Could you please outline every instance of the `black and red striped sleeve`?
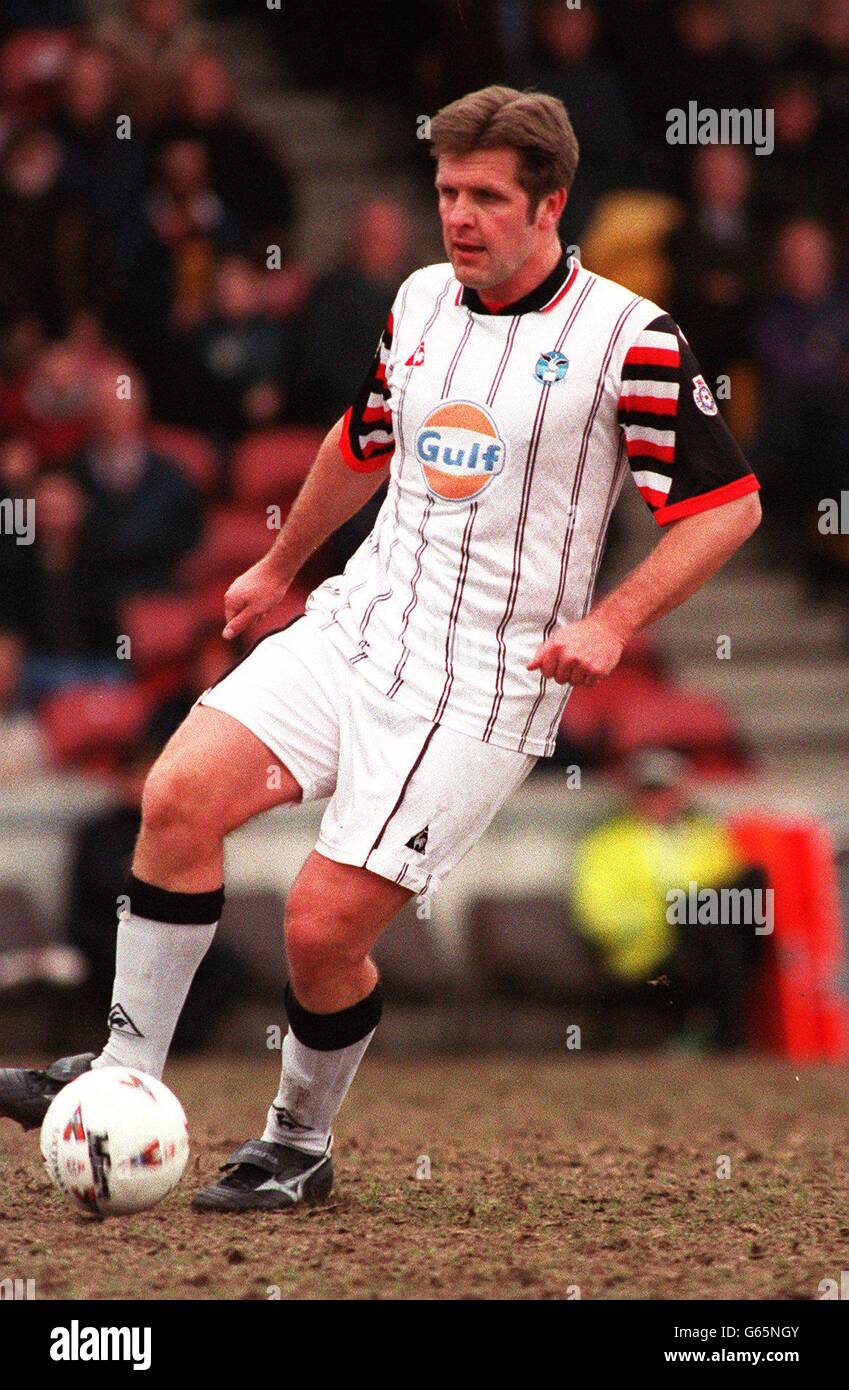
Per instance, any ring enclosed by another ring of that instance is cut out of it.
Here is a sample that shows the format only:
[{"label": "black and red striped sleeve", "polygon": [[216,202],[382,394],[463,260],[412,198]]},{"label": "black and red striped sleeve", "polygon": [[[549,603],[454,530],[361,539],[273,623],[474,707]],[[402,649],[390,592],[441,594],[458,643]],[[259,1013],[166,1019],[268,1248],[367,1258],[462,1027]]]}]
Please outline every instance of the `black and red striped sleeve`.
[{"label": "black and red striped sleeve", "polygon": [[618,412],[631,470],[639,491],[659,525],[721,505],[761,487],[722,416],[692,351],[677,324],[667,315],[660,315],[641,331],[624,358]]},{"label": "black and red striped sleeve", "polygon": [[387,371],[392,348],[394,327],[393,316],[390,312],[378,343],[374,358],[362,386],[353,403],[344,416],[340,447],[346,463],[355,471],[370,472],[385,466],[393,453],[395,445]]}]

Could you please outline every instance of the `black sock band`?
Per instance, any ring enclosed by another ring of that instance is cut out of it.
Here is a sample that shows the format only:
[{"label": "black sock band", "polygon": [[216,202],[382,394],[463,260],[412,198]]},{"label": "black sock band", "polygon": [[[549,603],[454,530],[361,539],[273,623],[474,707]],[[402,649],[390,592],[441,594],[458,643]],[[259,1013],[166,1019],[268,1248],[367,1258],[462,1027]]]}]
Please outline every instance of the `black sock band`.
[{"label": "black sock band", "polygon": [[383,1003],[381,987],[379,980],[370,994],[353,1005],[341,1011],[327,1014],[319,1014],[308,1011],[297,1001],[288,982],[285,993],[285,1004],[292,1033],[305,1046],[321,1051],[337,1050],[351,1045],[363,1039],[376,1028],[381,1016]]},{"label": "black sock band", "polygon": [[224,887],[200,893],[185,893],[173,892],[147,883],[130,873],[127,888],[131,914],[155,921],[171,924],[205,925],[217,922],[220,918],[224,902]]}]

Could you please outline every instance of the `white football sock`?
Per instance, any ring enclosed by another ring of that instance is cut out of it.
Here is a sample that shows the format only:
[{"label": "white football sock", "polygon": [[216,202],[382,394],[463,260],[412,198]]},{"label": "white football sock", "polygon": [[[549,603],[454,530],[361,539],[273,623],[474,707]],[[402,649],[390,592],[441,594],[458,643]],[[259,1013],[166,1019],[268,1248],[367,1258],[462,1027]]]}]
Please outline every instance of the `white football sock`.
[{"label": "white football sock", "polygon": [[[162,1074],[176,1026],[196,972],[212,942],[223,902],[223,891],[207,894],[172,894],[131,879],[130,896],[131,910],[122,916],[118,924],[115,979],[109,1016],[110,1037],[101,1055],[92,1062],[92,1069],[112,1065],[131,1066],[159,1078]],[[140,915],[135,908],[154,905],[167,910],[170,921]],[[217,920],[200,924],[192,918],[214,912]]]},{"label": "white football sock", "polygon": [[[368,997],[340,1013],[321,1015],[309,1013],[298,1005],[287,988],[287,1006],[290,1022],[282,1047],[281,1081],[277,1096],[269,1109],[263,1140],[283,1143],[310,1153],[321,1154],[326,1150],[334,1121],[354,1078],[357,1068],[375,1033],[382,1006],[381,990],[378,983]],[[295,1035],[293,1027],[298,1029],[301,1037]],[[321,1043],[320,1048],[309,1044],[315,1042]]]}]

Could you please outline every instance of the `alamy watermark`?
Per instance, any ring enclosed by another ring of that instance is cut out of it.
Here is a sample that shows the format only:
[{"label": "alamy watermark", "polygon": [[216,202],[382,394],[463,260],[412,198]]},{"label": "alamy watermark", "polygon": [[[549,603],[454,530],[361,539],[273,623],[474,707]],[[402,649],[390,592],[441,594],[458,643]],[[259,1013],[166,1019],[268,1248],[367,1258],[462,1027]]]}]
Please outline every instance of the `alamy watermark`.
[{"label": "alamy watermark", "polygon": [[0,534],[14,536],[18,545],[31,545],[34,540],[35,518],[35,499],[5,497],[0,502]]},{"label": "alamy watermark", "polygon": [[667,125],[666,138],[668,145],[744,145],[753,147],[756,155],[770,155],[774,149],[774,108],[701,108],[695,100],[690,100],[685,108],[672,108],[666,112]]},{"label": "alamy watermark", "polygon": [[669,889],[666,895],[667,908],[666,919],[670,925],[696,924],[709,926],[716,925],[753,926],[756,935],[771,935],[774,928],[774,890],[770,888],[700,888],[697,882],[691,880],[686,887]]},{"label": "alamy watermark", "polygon": [[838,499],[832,498],[825,498],[819,501],[818,506],[819,515],[817,525],[819,533],[823,535],[842,535],[849,534],[849,491],[842,490]]}]

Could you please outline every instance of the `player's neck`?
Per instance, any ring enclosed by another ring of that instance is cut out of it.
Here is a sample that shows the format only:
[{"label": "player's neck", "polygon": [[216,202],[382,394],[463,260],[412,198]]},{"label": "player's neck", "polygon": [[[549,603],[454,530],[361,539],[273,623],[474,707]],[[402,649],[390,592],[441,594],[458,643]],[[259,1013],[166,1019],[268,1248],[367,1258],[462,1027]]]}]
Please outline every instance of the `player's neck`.
[{"label": "player's neck", "polygon": [[530,257],[509,280],[500,285],[479,290],[477,295],[489,312],[497,312],[506,305],[512,304],[528,295],[543,282],[556,266],[562,254],[562,247],[559,240],[555,237],[554,241],[545,245],[541,252]]}]

